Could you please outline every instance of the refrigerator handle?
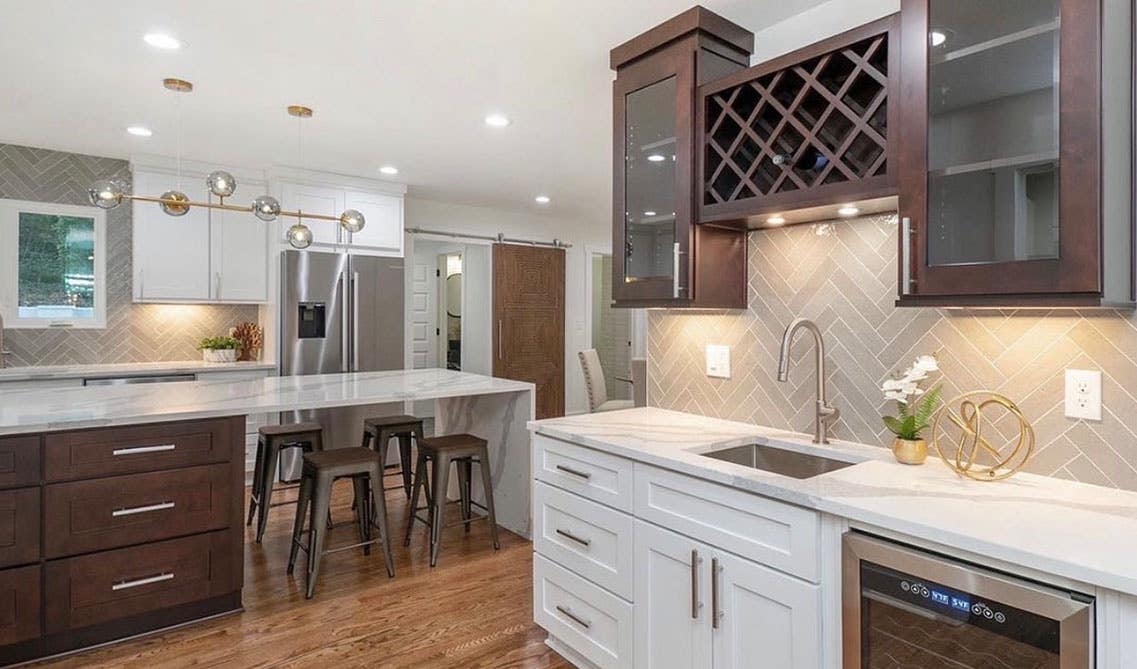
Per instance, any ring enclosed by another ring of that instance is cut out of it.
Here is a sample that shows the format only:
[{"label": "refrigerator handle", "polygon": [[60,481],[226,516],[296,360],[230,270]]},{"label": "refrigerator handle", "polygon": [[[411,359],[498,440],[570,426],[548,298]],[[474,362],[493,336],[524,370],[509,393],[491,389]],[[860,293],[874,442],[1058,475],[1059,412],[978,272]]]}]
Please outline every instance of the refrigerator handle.
[{"label": "refrigerator handle", "polygon": [[347,275],[345,270],[340,276],[339,283],[341,298],[341,372],[345,372],[349,371],[349,329],[350,325],[348,297]]},{"label": "refrigerator handle", "polygon": [[351,290],[352,313],[352,332],[351,334],[352,342],[351,371],[355,372],[359,371],[359,283],[360,275],[358,271],[353,271],[351,280],[352,292]]}]

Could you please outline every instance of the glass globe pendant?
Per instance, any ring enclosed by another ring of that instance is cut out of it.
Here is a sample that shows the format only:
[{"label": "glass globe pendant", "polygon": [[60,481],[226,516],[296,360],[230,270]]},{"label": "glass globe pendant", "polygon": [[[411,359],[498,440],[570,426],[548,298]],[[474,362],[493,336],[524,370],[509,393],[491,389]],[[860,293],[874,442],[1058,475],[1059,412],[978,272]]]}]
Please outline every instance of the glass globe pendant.
[{"label": "glass globe pendant", "polygon": [[305,249],[311,245],[313,236],[310,228],[302,223],[296,223],[290,227],[287,233],[287,238],[290,245],[297,249]]},{"label": "glass globe pendant", "polygon": [[160,197],[163,201],[160,205],[164,213],[171,216],[179,217],[184,215],[190,211],[189,199],[187,195],[179,191],[174,190],[170,190],[163,193]]},{"label": "glass globe pendant", "polygon": [[221,198],[229,197],[235,192],[236,186],[236,180],[231,174],[223,170],[217,170],[210,173],[207,177],[206,184],[211,193]]},{"label": "glass globe pendant", "polygon": [[362,230],[365,225],[365,218],[363,214],[357,210],[353,209],[348,209],[340,215],[339,222],[342,227],[349,232],[356,233]]},{"label": "glass globe pendant", "polygon": [[88,189],[88,197],[91,204],[100,208],[107,209],[111,209],[118,206],[122,201],[124,194],[124,189],[121,183],[114,179],[105,179],[96,181]]},{"label": "glass globe pendant", "polygon": [[253,201],[251,209],[255,216],[263,221],[270,222],[276,219],[281,211],[281,205],[277,199],[269,195],[263,195],[258,197]]}]

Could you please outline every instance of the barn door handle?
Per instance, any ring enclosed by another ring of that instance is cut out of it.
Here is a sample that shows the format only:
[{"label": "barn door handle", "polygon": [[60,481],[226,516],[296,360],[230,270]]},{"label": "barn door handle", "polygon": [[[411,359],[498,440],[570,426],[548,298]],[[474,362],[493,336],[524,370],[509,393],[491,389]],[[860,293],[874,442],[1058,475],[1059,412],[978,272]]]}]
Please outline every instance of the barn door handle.
[{"label": "barn door handle", "polygon": [[498,325],[498,356],[499,360],[504,360],[503,349],[503,321],[499,318]]}]

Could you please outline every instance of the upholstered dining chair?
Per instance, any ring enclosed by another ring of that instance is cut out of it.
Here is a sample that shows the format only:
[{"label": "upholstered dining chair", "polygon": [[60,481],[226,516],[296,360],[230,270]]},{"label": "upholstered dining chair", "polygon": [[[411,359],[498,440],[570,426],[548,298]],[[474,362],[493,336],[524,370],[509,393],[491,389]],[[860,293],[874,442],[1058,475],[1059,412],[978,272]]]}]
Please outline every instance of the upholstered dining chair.
[{"label": "upholstered dining chair", "polygon": [[609,400],[603,369],[597,352],[594,348],[578,352],[585,379],[589,402],[589,408],[591,413],[610,411],[633,408],[635,403],[631,400]]}]

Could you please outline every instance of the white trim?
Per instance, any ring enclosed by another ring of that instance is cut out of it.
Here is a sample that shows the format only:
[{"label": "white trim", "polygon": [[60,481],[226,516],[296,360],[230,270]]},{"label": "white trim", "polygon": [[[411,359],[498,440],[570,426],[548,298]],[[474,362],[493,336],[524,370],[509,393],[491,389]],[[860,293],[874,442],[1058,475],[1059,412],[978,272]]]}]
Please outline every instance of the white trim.
[{"label": "white trim", "polygon": [[407,191],[407,184],[352,175],[313,171],[283,166],[274,166],[268,169],[269,187],[280,182],[296,183],[350,190],[361,190],[390,195],[405,195]]},{"label": "white trim", "polygon": [[[0,266],[0,309],[6,328],[15,329],[63,328],[74,329],[105,329],[106,323],[106,211],[96,207],[7,199],[0,199],[0,257],[4,258]],[[18,214],[22,211],[44,214],[91,218],[94,222],[94,253],[95,257],[94,298],[94,319],[59,319],[21,318],[18,314]]]}]

